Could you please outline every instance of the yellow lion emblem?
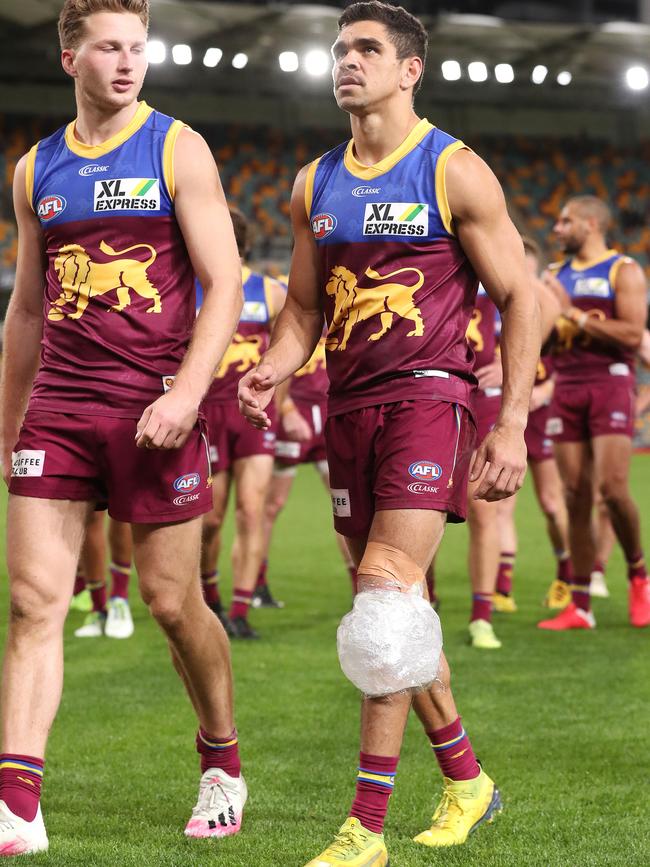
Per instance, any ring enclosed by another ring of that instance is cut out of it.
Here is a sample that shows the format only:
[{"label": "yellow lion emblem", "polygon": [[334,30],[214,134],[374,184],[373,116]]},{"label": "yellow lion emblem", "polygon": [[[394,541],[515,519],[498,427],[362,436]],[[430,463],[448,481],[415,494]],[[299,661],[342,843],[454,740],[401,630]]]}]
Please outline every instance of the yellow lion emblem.
[{"label": "yellow lion emblem", "polygon": [[476,352],[482,352],[484,348],[484,339],[480,329],[480,324],[482,321],[482,314],[480,310],[475,308],[473,311],[466,333],[466,339],[472,343]]},{"label": "yellow lion emblem", "polygon": [[299,377],[316,373],[319,367],[324,370],[326,366],[325,343],[325,339],[321,337],[312,355],[306,364],[295,373],[294,376]]},{"label": "yellow lion emblem", "polygon": [[[150,255],[146,261],[130,258],[117,258],[109,262],[99,263],[92,261],[84,248],[77,244],[64,245],[59,251],[54,264],[55,270],[62,289],[61,295],[55,300],[48,313],[48,320],[60,321],[65,318],[78,319],[83,315],[91,298],[116,290],[118,304],[110,306],[112,311],[120,312],[131,304],[130,291],[134,291],[141,297],[153,301],[145,313],[160,313],[162,309],[160,294],[147,277],[147,270],[157,257],[155,249],[148,244],[140,243],[118,251],[103,241],[99,244],[101,252],[108,256],[119,257],[136,250],[148,250]],[[74,310],[66,314],[62,309],[66,304],[74,304]]]},{"label": "yellow lion emblem", "polygon": [[229,369],[233,365],[237,365],[236,371],[241,373],[258,364],[261,358],[261,354],[262,338],[258,335],[254,335],[247,337],[236,333],[221,362],[214,377],[217,378],[224,378]]},{"label": "yellow lion emblem", "polygon": [[[561,315],[555,325],[555,351],[559,353],[570,351],[575,346],[582,348],[588,347],[592,342],[591,336],[581,331],[573,321]],[[587,317],[596,318],[602,321],[606,319],[605,311],[595,308],[587,311]]]},{"label": "yellow lion emblem", "polygon": [[[379,315],[381,324],[380,330],[370,335],[368,340],[378,341],[386,334],[393,324],[393,317],[397,316],[412,322],[414,327],[407,333],[407,337],[422,336],[424,332],[424,323],[419,309],[414,303],[414,293],[424,284],[424,275],[419,269],[410,267],[402,268],[387,274],[382,275],[370,268],[365,269],[365,276],[375,281],[387,280],[400,274],[413,273],[417,275],[417,282],[411,286],[396,282],[382,283],[378,286],[364,287],[358,285],[356,276],[344,266],[335,266],[332,270],[332,274],[326,285],[326,292],[334,298],[335,305],[333,317],[327,333],[326,346],[328,350],[345,351],[354,325]],[[344,333],[340,339],[330,336],[341,329]]]}]

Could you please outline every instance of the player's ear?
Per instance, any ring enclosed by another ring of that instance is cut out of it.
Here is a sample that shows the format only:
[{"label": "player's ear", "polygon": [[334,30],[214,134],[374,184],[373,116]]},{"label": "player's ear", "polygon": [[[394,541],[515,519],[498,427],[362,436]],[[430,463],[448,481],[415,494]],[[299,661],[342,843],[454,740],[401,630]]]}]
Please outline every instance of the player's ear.
[{"label": "player's ear", "polygon": [[411,57],[403,61],[402,72],[402,77],[400,83],[400,89],[407,90],[415,86],[423,73],[423,69],[422,60],[418,57]]},{"label": "player's ear", "polygon": [[61,63],[64,70],[67,74],[75,79],[78,75],[75,64],[75,53],[74,49],[63,49],[61,53]]}]

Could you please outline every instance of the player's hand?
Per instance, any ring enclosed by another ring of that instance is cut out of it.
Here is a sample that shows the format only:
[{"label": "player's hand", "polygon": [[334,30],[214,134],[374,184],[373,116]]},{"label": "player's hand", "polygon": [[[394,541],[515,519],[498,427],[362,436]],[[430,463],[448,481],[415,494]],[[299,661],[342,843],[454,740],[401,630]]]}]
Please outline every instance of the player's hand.
[{"label": "player's hand", "polygon": [[470,482],[480,481],[473,498],[488,501],[494,501],[504,499],[512,495],[522,486],[526,469],[527,452],[524,440],[523,429],[497,425],[487,435],[475,453],[470,472]]},{"label": "player's hand", "polygon": [[297,409],[293,408],[283,412],[282,419],[282,423],[285,435],[288,440],[298,442],[306,442],[311,439],[312,435],[311,427]]},{"label": "player's hand", "polygon": [[501,359],[497,358],[495,361],[478,369],[476,373],[478,384],[481,389],[501,387],[503,382],[503,369]]},{"label": "player's hand", "polygon": [[275,368],[271,364],[264,362],[257,367],[249,371],[239,382],[238,393],[239,409],[253,427],[262,430],[271,428],[271,420],[265,410],[273,398],[275,387],[278,383]]},{"label": "player's hand", "polygon": [[541,277],[543,284],[552,291],[561,306],[562,310],[568,309],[571,305],[571,300],[563,285],[551,271],[545,270]]},{"label": "player's hand", "polygon": [[177,449],[183,446],[196,423],[198,410],[195,402],[188,399],[179,388],[172,388],[145,409],[137,425],[135,443],[138,448],[159,449]]}]

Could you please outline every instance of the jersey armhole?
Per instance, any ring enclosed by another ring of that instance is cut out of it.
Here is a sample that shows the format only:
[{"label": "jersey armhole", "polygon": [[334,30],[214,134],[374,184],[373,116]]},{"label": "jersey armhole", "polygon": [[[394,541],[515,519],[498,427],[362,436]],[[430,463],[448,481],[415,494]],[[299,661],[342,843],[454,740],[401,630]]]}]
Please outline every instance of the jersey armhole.
[{"label": "jersey armhole", "polygon": [[443,225],[448,234],[455,235],[453,224],[453,219],[447,197],[446,182],[445,174],[447,162],[452,155],[459,150],[464,149],[470,150],[462,141],[455,141],[445,147],[439,155],[436,163],[435,172],[435,187],[436,199],[439,212]]},{"label": "jersey armhole", "polygon": [[616,292],[616,280],[619,271],[622,265],[635,261],[627,256],[620,256],[612,265],[609,271],[608,278],[613,294]]},{"label": "jersey armhole", "polygon": [[320,158],[318,158],[310,164],[307,172],[305,184],[305,206],[307,219],[310,220],[313,200],[315,174]]},{"label": "jersey armhole", "polygon": [[170,196],[173,202],[175,196],[174,155],[175,147],[178,136],[182,129],[189,128],[186,124],[178,120],[174,120],[166,133],[163,150],[163,173],[165,184]]},{"label": "jersey armhole", "polygon": [[27,201],[33,212],[34,210],[34,204],[33,200],[34,192],[35,166],[36,154],[37,156],[38,142],[30,150],[27,155],[25,177],[26,195]]},{"label": "jersey armhole", "polygon": [[265,275],[263,278],[263,288],[267,310],[268,311],[269,321],[273,318],[275,311],[272,294],[270,287],[270,278]]}]

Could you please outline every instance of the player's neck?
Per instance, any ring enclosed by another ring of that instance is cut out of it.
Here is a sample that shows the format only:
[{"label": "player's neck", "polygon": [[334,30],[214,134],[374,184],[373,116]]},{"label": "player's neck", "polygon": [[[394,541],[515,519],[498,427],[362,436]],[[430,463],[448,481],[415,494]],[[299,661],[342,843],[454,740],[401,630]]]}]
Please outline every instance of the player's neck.
[{"label": "player's neck", "polygon": [[572,257],[574,261],[581,264],[590,262],[601,259],[608,253],[609,248],[602,237],[588,240],[577,253]]},{"label": "player's neck", "polygon": [[398,148],[420,120],[410,105],[405,109],[398,111],[392,110],[386,113],[376,112],[361,116],[351,115],[351,126],[356,159],[363,165],[369,166],[378,163]]},{"label": "player's neck", "polygon": [[136,114],[140,103],[136,100],[127,106],[118,109],[99,105],[81,98],[77,94],[77,116],[75,120],[74,131],[75,138],[81,143],[92,146],[99,145],[109,140],[127,126]]}]

